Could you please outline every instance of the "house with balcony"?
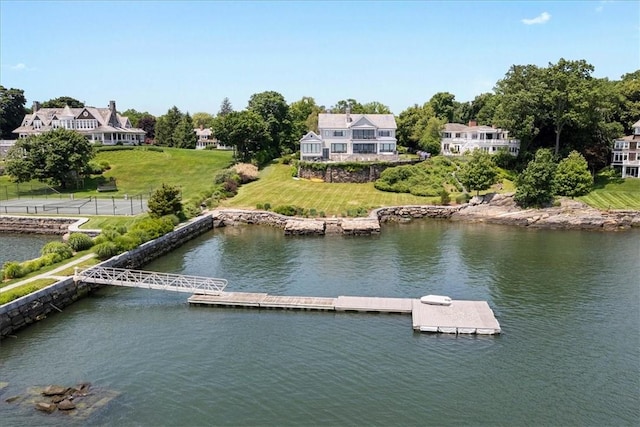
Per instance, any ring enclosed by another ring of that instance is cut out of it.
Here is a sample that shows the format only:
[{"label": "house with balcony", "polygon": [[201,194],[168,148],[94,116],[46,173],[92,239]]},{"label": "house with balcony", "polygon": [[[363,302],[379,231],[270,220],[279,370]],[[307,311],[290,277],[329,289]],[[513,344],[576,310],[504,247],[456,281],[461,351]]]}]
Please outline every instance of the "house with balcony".
[{"label": "house with balcony", "polygon": [[451,156],[460,156],[478,149],[486,152],[490,154],[497,154],[501,149],[516,157],[520,149],[520,141],[508,138],[508,131],[490,126],[478,126],[475,121],[470,121],[467,125],[456,123],[446,123],[441,133],[441,154]]},{"label": "house with balcony", "polygon": [[633,129],[632,134],[616,140],[614,142],[611,165],[614,169],[618,170],[623,178],[631,177],[640,178],[640,119],[632,126]]},{"label": "house with balcony", "polygon": [[117,113],[115,101],[110,101],[108,108],[85,107],[79,108],[71,108],[67,105],[63,108],[41,108],[39,102],[34,102],[31,114],[25,115],[21,126],[13,131],[20,138],[25,138],[31,135],[36,135],[56,129],[61,128],[73,130],[83,135],[93,143],[99,143],[105,145],[138,145],[144,143],[146,132],[142,129],[132,127],[129,119]]},{"label": "house with balcony", "polygon": [[349,110],[344,114],[319,113],[318,122],[318,133],[310,131],[300,139],[300,159],[304,161],[377,161],[384,160],[388,161],[397,160],[396,139],[396,123],[393,114],[351,114]]}]

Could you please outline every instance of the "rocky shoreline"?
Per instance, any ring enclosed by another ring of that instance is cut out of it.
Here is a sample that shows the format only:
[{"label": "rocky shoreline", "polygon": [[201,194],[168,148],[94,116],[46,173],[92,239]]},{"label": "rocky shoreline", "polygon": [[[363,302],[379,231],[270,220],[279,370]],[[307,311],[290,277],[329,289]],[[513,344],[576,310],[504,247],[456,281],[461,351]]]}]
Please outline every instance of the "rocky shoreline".
[{"label": "rocky shoreline", "polygon": [[366,235],[379,233],[381,224],[388,222],[396,222],[422,218],[431,218],[480,223],[498,224],[534,228],[617,231],[640,228],[640,210],[616,210],[602,211],[575,200],[563,198],[557,206],[538,209],[520,209],[513,199],[513,194],[498,194],[492,193],[484,196],[474,197],[468,204],[452,206],[405,206],[380,208],[373,211],[366,218],[301,218],[289,217],[266,211],[227,209],[215,210],[211,212],[215,227],[232,226],[247,224],[258,224],[282,228],[286,235],[322,235],[329,234]]}]

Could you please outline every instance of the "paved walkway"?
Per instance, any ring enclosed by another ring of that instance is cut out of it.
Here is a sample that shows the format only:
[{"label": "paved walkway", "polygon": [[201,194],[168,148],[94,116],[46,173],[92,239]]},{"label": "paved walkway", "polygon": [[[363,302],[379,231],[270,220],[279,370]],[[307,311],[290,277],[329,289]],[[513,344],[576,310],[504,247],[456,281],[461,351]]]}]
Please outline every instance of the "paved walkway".
[{"label": "paved walkway", "polygon": [[94,257],[95,257],[95,254],[91,253],[69,262],[54,269],[50,271],[43,273],[37,275],[10,285],[0,288],[0,293],[8,291],[15,288],[34,281],[40,279],[44,279],[49,278],[57,280],[63,280],[69,276],[59,276],[55,274],[68,268],[81,263]]}]

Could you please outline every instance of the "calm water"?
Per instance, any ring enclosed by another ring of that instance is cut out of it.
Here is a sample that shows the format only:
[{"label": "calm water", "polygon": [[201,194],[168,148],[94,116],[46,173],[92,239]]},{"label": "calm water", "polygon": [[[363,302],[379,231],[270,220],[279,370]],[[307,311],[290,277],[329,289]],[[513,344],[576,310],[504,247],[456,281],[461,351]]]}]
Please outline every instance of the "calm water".
[{"label": "calm water", "polygon": [[0,267],[7,261],[23,261],[39,257],[41,248],[47,243],[54,240],[61,241],[61,237],[54,235],[39,235],[17,234],[8,234],[0,233]]},{"label": "calm water", "polygon": [[[604,233],[538,230],[417,220],[410,224],[385,226],[378,237],[289,238],[276,229],[253,227],[215,230],[145,268],[156,270],[228,278],[230,291],[265,291],[273,294],[326,296],[355,295],[415,297],[430,293],[443,294],[459,299],[487,299],[501,324],[504,334],[494,337],[432,335],[413,333],[409,315],[306,312],[188,307],[185,294],[110,287],[1,343],[0,352],[0,380],[11,383],[0,397],[1,426],[79,424],[104,425],[382,425],[637,425],[640,417],[640,232]],[[73,384],[85,381],[120,394],[85,422],[72,422],[60,414],[47,416],[3,402],[7,396],[23,393],[27,387],[52,383]]]}]

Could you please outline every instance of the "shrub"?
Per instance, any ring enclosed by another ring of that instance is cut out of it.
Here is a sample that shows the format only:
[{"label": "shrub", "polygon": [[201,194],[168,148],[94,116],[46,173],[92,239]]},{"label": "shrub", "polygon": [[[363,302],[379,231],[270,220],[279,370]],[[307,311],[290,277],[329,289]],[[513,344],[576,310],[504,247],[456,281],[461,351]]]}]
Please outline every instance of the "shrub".
[{"label": "shrub", "polygon": [[442,205],[447,205],[449,204],[451,200],[449,192],[445,189],[441,189],[443,190],[440,193],[440,201]]},{"label": "shrub", "polygon": [[457,196],[455,200],[457,204],[463,204],[468,202],[471,198],[471,196],[467,193],[462,193],[461,195]]},{"label": "shrub", "polygon": [[226,169],[218,172],[214,177],[214,185],[220,185],[224,183],[229,180],[235,181],[238,185],[241,183],[240,175],[235,171],[231,169]]},{"label": "shrub", "polygon": [[4,279],[13,279],[23,277],[25,274],[22,267],[19,262],[13,261],[7,261],[3,266],[3,275]]},{"label": "shrub", "polygon": [[265,203],[264,206],[264,210],[268,210],[267,211],[271,209],[271,204],[269,203]]},{"label": "shrub", "polygon": [[233,169],[238,175],[240,178],[240,183],[242,184],[250,182],[258,179],[259,172],[258,167],[252,164],[246,163],[239,163],[234,166]]},{"label": "shrub", "polygon": [[148,200],[148,205],[149,211],[152,216],[159,217],[172,214],[179,215],[182,213],[182,205],[180,193],[180,189],[177,187],[168,185],[163,183],[160,188],[155,191]]},{"label": "shrub", "polygon": [[142,242],[137,239],[137,236],[128,234],[117,237],[115,241],[113,242],[117,248],[118,252],[123,252],[131,250],[139,246]]},{"label": "shrub", "polygon": [[42,258],[36,258],[36,259],[25,261],[21,264],[23,271],[24,275],[28,274],[32,272],[37,271],[44,266],[44,264]]},{"label": "shrub", "polygon": [[91,248],[94,244],[92,238],[86,234],[77,232],[75,233],[71,233],[69,237],[67,242],[70,247],[76,252],[84,250]]},{"label": "shrub", "polygon": [[41,250],[41,255],[54,254],[59,255],[61,259],[65,259],[73,257],[73,252],[72,248],[68,244],[60,242],[53,241],[45,244]]},{"label": "shrub", "polygon": [[290,205],[282,205],[274,208],[273,210],[275,213],[287,216],[292,216],[296,215],[298,208],[294,206]]},{"label": "shrub", "polygon": [[264,205],[262,203],[258,203],[257,205],[256,203],[256,209],[259,210],[264,210]]},{"label": "shrub", "polygon": [[55,264],[63,260],[63,259],[59,254],[55,253],[50,253],[40,257],[41,262],[42,260],[43,266],[47,266]]},{"label": "shrub", "polygon": [[97,244],[94,248],[94,252],[100,260],[105,260],[110,258],[118,254],[118,249],[117,245],[113,242],[108,241],[103,243]]}]

